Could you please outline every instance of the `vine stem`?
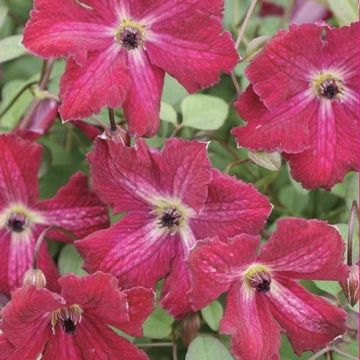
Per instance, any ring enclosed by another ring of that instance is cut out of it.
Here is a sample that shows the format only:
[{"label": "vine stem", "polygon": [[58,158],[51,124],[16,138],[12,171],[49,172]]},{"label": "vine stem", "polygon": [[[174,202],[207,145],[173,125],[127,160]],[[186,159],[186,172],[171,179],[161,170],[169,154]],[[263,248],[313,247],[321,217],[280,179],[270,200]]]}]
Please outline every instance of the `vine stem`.
[{"label": "vine stem", "polygon": [[236,49],[238,49],[242,41],[247,27],[252,14],[256,6],[257,2],[257,0],[252,0],[250,5],[248,9],[245,17],[240,28],[235,44]]},{"label": "vine stem", "polygon": [[348,232],[347,251],[347,265],[351,266],[352,264],[353,243],[354,232],[355,224],[355,217],[359,218],[359,211],[357,202],[354,200],[352,204],[350,216]]},{"label": "vine stem", "polygon": [[115,119],[115,116],[113,108],[108,107],[108,113],[110,124],[110,128],[112,132],[116,131],[117,127]]}]

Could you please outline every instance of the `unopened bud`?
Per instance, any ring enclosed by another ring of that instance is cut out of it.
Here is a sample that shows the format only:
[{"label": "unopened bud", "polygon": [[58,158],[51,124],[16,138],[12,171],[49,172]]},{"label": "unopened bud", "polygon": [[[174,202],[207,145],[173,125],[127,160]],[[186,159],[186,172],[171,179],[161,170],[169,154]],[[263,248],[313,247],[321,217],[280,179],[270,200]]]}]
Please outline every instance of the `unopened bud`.
[{"label": "unopened bud", "polygon": [[108,129],[104,131],[104,133],[99,136],[101,139],[106,140],[111,140],[115,142],[119,142],[123,144],[125,146],[130,146],[130,136],[128,132],[121,127],[117,126],[116,130],[114,130]]},{"label": "unopened bud", "polygon": [[199,331],[201,325],[200,320],[198,313],[191,313],[186,316],[186,317],[182,319],[180,324],[181,326],[181,337],[183,342],[186,347],[188,347],[192,341],[197,335]]},{"label": "unopened bud", "polygon": [[32,285],[36,286],[38,288],[44,288],[46,285],[46,279],[44,273],[39,269],[29,268],[25,273],[23,279],[23,286],[27,286]]},{"label": "unopened bud", "polygon": [[340,282],[340,284],[345,295],[349,303],[353,306],[358,302],[359,290],[359,266],[357,265],[352,265],[350,268],[350,272],[348,277],[346,281]]}]

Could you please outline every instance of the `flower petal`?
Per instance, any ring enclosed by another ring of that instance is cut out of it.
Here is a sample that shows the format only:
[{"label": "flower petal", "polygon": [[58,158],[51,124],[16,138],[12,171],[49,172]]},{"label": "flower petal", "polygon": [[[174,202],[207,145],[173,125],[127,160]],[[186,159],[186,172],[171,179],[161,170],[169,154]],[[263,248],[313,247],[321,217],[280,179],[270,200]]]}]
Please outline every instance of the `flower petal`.
[{"label": "flower petal", "polygon": [[115,326],[129,319],[127,299],[126,294],[120,291],[118,281],[112,275],[99,272],[93,274],[81,277],[70,274],[63,276],[58,280],[62,289],[61,294],[68,304],[77,304],[83,309],[86,316],[98,322]]},{"label": "flower petal", "polygon": [[176,12],[176,4],[172,11],[175,16],[170,19],[155,18],[150,27],[150,33],[145,38],[145,47],[153,64],[163,69],[178,80],[188,91],[193,92],[206,87],[213,85],[218,82],[222,71],[230,73],[237,63],[239,57],[235,49],[231,34],[227,32],[222,32],[222,25],[219,17],[213,17],[198,11],[192,7],[180,12]]},{"label": "flower petal", "polygon": [[204,209],[199,216],[191,220],[191,226],[197,239],[201,239],[209,237],[219,236],[221,240],[225,240],[230,237],[242,232],[252,234],[256,234],[260,232],[265,222],[271,211],[271,205],[266,197],[258,192],[253,186],[245,183],[232,177],[222,174],[218,170],[213,170],[213,180],[208,187],[208,197]]},{"label": "flower petal", "polygon": [[64,120],[78,120],[99,112],[102,108],[107,106],[113,108],[121,106],[126,96],[130,80],[125,58],[124,51],[120,52],[120,48],[118,44],[114,44],[102,51],[94,51],[89,55],[85,64],[81,66],[77,65],[74,60],[69,59],[60,85],[60,96],[62,103],[58,111]]},{"label": "flower petal", "polygon": [[259,245],[259,239],[250,235],[245,234],[241,234],[231,239],[226,243],[216,238],[198,241],[189,254],[188,263],[191,270],[191,300],[194,310],[198,310],[204,307],[212,301],[218,298],[220,295],[228,290],[233,282],[240,278],[241,268],[255,259],[257,246]]},{"label": "flower petal", "polygon": [[153,195],[159,193],[160,181],[159,169],[155,160],[155,152],[151,152],[145,142],[138,140],[135,147],[128,147],[118,141],[104,140],[98,138],[95,143],[94,149],[88,156],[90,164],[93,185],[98,194],[104,202],[108,203],[114,207],[115,212],[134,210],[143,210],[147,205]]},{"label": "flower petal", "polygon": [[[109,224],[108,211],[106,207],[93,192],[89,189],[87,176],[79,172],[70,178],[69,182],[64,187],[60,188],[54,198],[37,203],[37,208],[46,221],[46,225],[53,226],[59,226],[72,233],[76,236],[80,238],[92,233],[97,230],[107,227]],[[73,240],[58,231],[52,231],[50,237],[59,239],[61,241]]]},{"label": "flower petal", "polygon": [[284,218],[277,221],[277,229],[271,237],[262,248],[258,257],[258,261],[268,265],[281,276],[290,277],[296,279],[329,280],[345,280],[349,271],[344,263],[344,243],[339,233],[335,227],[323,221],[315,220],[309,220],[294,218]]},{"label": "flower petal", "polygon": [[160,101],[163,87],[164,75],[164,71],[150,63],[146,53],[142,50],[134,50],[127,53],[127,58],[131,83],[123,106],[126,119],[128,120],[130,133],[138,137],[143,136],[152,137],[158,129],[160,121],[159,117],[160,109]]},{"label": "flower petal", "polygon": [[0,160],[0,209],[11,203],[22,203],[26,205],[30,205],[37,200],[38,194],[38,183],[37,176],[41,160],[42,148],[38,145],[22,139],[13,135],[0,135],[0,151],[1,155]]},{"label": "flower petal", "polygon": [[85,63],[88,52],[104,48],[113,41],[111,23],[116,19],[115,12],[109,11],[105,3],[101,4],[97,1],[97,6],[92,9],[87,8],[75,1],[47,0],[36,0],[34,6],[30,19],[26,24],[23,43],[31,53],[45,58],[65,56],[72,56],[80,65]]},{"label": "flower petal", "polygon": [[[49,340],[46,345],[43,355],[40,359],[47,360],[59,360],[63,359],[70,360],[75,360],[82,359],[82,353],[81,349],[76,342],[74,334],[70,335],[61,330],[56,331],[55,335],[52,334],[49,338]],[[81,324],[76,324],[76,332],[80,331]]]},{"label": "flower petal", "polygon": [[220,331],[232,335],[232,352],[237,356],[243,360],[260,360],[277,359],[280,346],[280,329],[274,320],[267,303],[261,294],[249,296],[247,292],[240,283],[235,283],[231,288],[228,294],[226,308],[224,316],[220,324]]},{"label": "flower petal", "polygon": [[135,214],[128,215],[118,223],[110,227],[110,229],[98,231],[90,235],[85,239],[74,242],[77,248],[86,261],[84,267],[88,272],[93,272],[98,270],[111,273],[119,279],[120,284],[126,287],[141,286],[153,288],[156,282],[168,272],[174,252],[174,241],[166,233],[159,230],[155,219],[150,215],[144,212],[139,212]]},{"label": "flower petal", "polygon": [[311,294],[292,280],[288,279],[279,279],[276,283],[272,281],[272,290],[265,295],[269,301],[272,314],[281,326],[285,329],[294,350],[298,354],[310,350],[315,352],[325,346],[336,337],[345,333],[346,329],[345,323],[346,317],[346,312],[322,299],[322,298]]}]

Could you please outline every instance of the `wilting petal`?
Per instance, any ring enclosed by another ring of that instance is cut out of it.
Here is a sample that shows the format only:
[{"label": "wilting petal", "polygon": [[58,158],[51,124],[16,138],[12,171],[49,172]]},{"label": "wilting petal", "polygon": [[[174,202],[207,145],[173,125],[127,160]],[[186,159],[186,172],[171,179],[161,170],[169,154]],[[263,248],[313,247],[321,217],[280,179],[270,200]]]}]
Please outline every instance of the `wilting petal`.
[{"label": "wilting petal", "polygon": [[87,53],[94,50],[102,49],[111,43],[113,39],[111,32],[110,22],[116,20],[115,12],[111,11],[102,1],[99,5],[99,1],[93,9],[91,9],[81,6],[80,2],[73,1],[49,0],[36,0],[34,6],[30,19],[26,25],[23,42],[29,51],[34,54],[45,58],[65,56],[72,56],[77,62],[82,64],[86,61]]},{"label": "wilting petal", "polygon": [[255,92],[266,106],[271,109],[287,103],[289,107],[295,106],[290,104],[296,96],[298,94],[308,89],[311,78],[311,74],[321,69],[321,53],[323,45],[321,39],[321,34],[324,27],[314,24],[292,25],[289,32],[282,30],[266,45],[264,49],[251,63],[246,72]]},{"label": "wilting petal", "polygon": [[223,33],[220,19],[200,12],[194,11],[194,6],[185,11],[176,13],[176,3],[170,11],[176,16],[171,19],[154,18],[150,28],[149,36],[145,37],[145,45],[152,63],[163,69],[178,80],[188,91],[194,92],[202,88],[208,87],[218,82],[222,71],[227,72],[231,72],[237,63],[238,59],[238,55],[235,49],[230,33]]},{"label": "wilting petal", "polygon": [[[232,133],[236,138],[239,146],[249,148],[253,150],[276,151],[285,151],[293,153],[297,153],[309,147],[310,143],[309,126],[309,122],[316,117],[317,109],[313,94],[308,90],[303,91],[298,93],[292,98],[272,110],[265,111],[265,106],[260,100],[256,101],[254,94],[248,94],[253,90],[249,89],[243,94],[234,105],[247,122],[246,126],[240,126],[233,129]],[[259,114],[256,116],[257,109],[259,109]],[[251,106],[255,108],[250,110]]]},{"label": "wilting petal", "polygon": [[199,212],[203,209],[208,194],[207,191],[208,185],[212,178],[212,173],[210,169],[210,163],[207,156],[207,144],[196,141],[189,141],[178,139],[169,139],[166,143],[161,155],[162,155],[164,169],[163,170],[166,175],[162,178],[164,188],[169,190],[172,196],[181,200],[185,204]]},{"label": "wilting petal", "polygon": [[232,177],[222,174],[218,170],[213,170],[213,180],[208,187],[208,197],[204,209],[199,216],[191,220],[191,226],[195,235],[199,239],[218,236],[223,240],[242,232],[256,234],[260,232],[271,210],[271,205],[266,197],[261,194],[251,185],[245,183]]},{"label": "wilting petal", "polygon": [[115,326],[129,319],[127,300],[126,295],[120,291],[118,281],[112,275],[99,272],[82,277],[78,277],[72,274],[65,275],[58,280],[62,289],[61,294],[68,304],[77,304],[82,308],[88,317],[99,323],[104,323]]},{"label": "wilting petal", "polygon": [[151,201],[152,197],[160,192],[160,173],[155,159],[156,151],[152,152],[143,140],[138,140],[135,147],[127,147],[121,142],[110,140],[103,140],[100,138],[96,140],[94,149],[88,156],[90,164],[93,185],[98,194],[104,202],[111,204],[114,208],[115,212],[134,210],[144,210]]},{"label": "wilting petal", "polygon": [[164,77],[164,71],[155,66],[150,64],[149,60],[146,54],[143,50],[134,50],[127,53],[129,72],[131,79],[131,84],[127,93],[126,99],[123,106],[126,119],[128,120],[130,133],[138,137],[143,136],[151,137],[155,134],[159,126],[160,101],[162,92]]},{"label": "wilting petal", "polygon": [[107,106],[113,108],[121,106],[126,96],[130,80],[125,58],[124,52],[120,52],[120,48],[117,44],[113,44],[105,50],[93,52],[89,55],[86,63],[82,66],[77,65],[74,60],[70,59],[68,61],[65,72],[62,78],[60,88],[60,96],[63,104],[59,107],[59,112],[64,120],[78,120],[99,112],[102,108]]},{"label": "wilting petal", "polygon": [[250,263],[255,259],[256,253],[256,249],[259,243],[259,239],[246,234],[241,234],[231,239],[226,243],[216,238],[199,241],[189,255],[188,261],[191,271],[191,300],[194,310],[200,309],[219,297],[222,293],[227,291],[232,283],[241,277],[241,270],[246,264]]},{"label": "wilting petal", "polygon": [[0,209],[9,204],[14,203],[31,204],[38,198],[38,182],[37,178],[38,170],[40,165],[42,149],[39,145],[27,141],[13,135],[0,135],[0,142]]},{"label": "wilting petal", "polygon": [[344,263],[344,243],[339,233],[335,227],[323,221],[292,218],[278,219],[276,231],[262,248],[258,257],[258,261],[269,265],[273,271],[281,273],[280,275],[297,279],[328,280],[345,280],[349,271]]},{"label": "wilting petal", "polygon": [[151,288],[155,286],[156,281],[162,277],[169,271],[170,263],[174,253],[174,240],[165,233],[157,228],[156,220],[148,213],[140,213],[128,215],[118,223],[114,225],[109,229],[96,232],[82,240],[74,242],[77,248],[86,261],[84,267],[88,272],[93,272],[98,270],[111,273],[116,276],[125,287],[142,286]]},{"label": "wilting petal", "polygon": [[295,352],[299,354],[307,350],[316,351],[324,347],[336,337],[345,333],[346,329],[345,323],[346,317],[346,312],[322,299],[322,298],[311,294],[292,280],[286,279],[279,279],[276,283],[272,281],[272,290],[265,295],[269,301],[271,312],[280,325],[284,328]]},{"label": "wilting petal", "polygon": [[227,301],[225,313],[220,325],[220,331],[232,335],[232,352],[243,360],[261,360],[278,359],[277,355],[280,347],[280,329],[274,320],[269,308],[269,306],[262,294],[250,294],[244,289],[244,285],[236,282],[232,287],[227,297]]},{"label": "wilting petal", "polygon": [[[77,237],[81,238],[97,230],[107,227],[109,224],[108,212],[106,207],[95,194],[89,189],[87,177],[81,173],[77,173],[71,177],[67,184],[58,191],[54,198],[37,203],[37,208],[48,226],[59,226],[72,233]],[[59,232],[52,231],[50,237],[54,237],[64,241],[72,240]]]},{"label": "wilting petal", "polygon": [[140,337],[143,335],[143,331],[142,327],[143,323],[153,310],[155,295],[154,291],[150,289],[140,288],[132,288],[124,291],[127,297],[128,310],[129,320],[118,325],[119,329],[120,329],[128,334],[133,336]]}]

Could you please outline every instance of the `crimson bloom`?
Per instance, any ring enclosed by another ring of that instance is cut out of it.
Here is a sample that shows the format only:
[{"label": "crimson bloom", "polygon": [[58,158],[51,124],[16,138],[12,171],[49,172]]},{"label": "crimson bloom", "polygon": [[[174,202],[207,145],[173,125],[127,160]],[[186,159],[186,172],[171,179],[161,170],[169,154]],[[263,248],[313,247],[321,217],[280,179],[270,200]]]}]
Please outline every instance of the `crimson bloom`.
[{"label": "crimson bloom", "polygon": [[4,350],[7,354],[6,360],[37,360],[42,353],[42,359],[47,360],[67,359],[76,360],[120,359],[133,360],[148,360],[146,354],[122,337],[118,336],[109,326],[115,327],[133,336],[142,336],[142,324],[152,311],[154,298],[153,290],[138,288],[125,291],[119,290],[117,280],[109,274],[99,273],[82,277],[66,275],[59,279],[61,294],[54,293],[44,288],[39,289],[33,286],[24,287],[15,291],[11,301],[1,311],[2,322],[1,327],[3,333],[0,337],[0,354]]},{"label": "crimson bloom", "polygon": [[228,291],[225,314],[221,322],[220,329],[223,333],[232,335],[232,351],[240,360],[258,360],[279,359],[280,331],[284,331],[289,338],[295,352],[299,354],[306,350],[314,351],[326,345],[337,336],[345,332],[346,312],[330,304],[320,297],[311,294],[297,283],[297,279],[337,280],[346,279],[348,268],[343,263],[344,244],[337,229],[323,221],[292,218],[278,220],[277,230],[257,254],[259,238],[245,234],[240,234],[225,242],[221,241],[217,238],[199,241],[189,255],[189,262],[192,273],[192,298],[194,309],[200,309],[215,299],[222,293]]},{"label": "crimson bloom", "polygon": [[[78,237],[83,237],[96,230],[106,227],[108,223],[107,208],[88,187],[86,176],[80,173],[75,174],[65,186],[61,188],[53,198],[48,200],[38,200],[38,183],[37,176],[41,160],[42,147],[13,135],[0,135],[0,250],[1,254],[0,265],[0,293],[8,295],[17,287],[21,286],[24,273],[32,264],[36,239],[45,228],[51,226],[59,226],[71,232]],[[38,264],[47,277],[49,288],[56,290],[58,286],[56,281],[57,275],[56,267],[47,251],[46,244],[43,244],[40,249]],[[57,231],[52,231],[50,237],[62,241],[70,241],[70,239]]]},{"label": "crimson bloom", "polygon": [[120,141],[98,139],[92,152],[88,157],[90,161],[92,180],[95,189],[104,201],[114,206],[115,212],[129,212],[123,219],[106,230],[99,231],[75,243],[85,260],[85,268],[89,273],[99,270],[114,274],[125,287],[140,286],[154,288],[157,281],[165,276],[162,292],[161,304],[174,316],[180,317],[191,310],[187,294],[190,287],[188,270],[185,263],[185,258],[198,239],[217,235],[222,238],[233,236],[240,231],[255,234],[259,232],[271,210],[271,206],[266,197],[257,192],[254,187],[212,169],[207,158],[206,143],[176,139],[168,140],[162,151],[149,149],[144,141],[138,140],[135,147],[127,147]]},{"label": "crimson bloom", "polygon": [[61,82],[60,95],[62,102],[59,112],[65,120],[83,118],[100,111],[105,106],[116,107],[123,106],[131,134],[152,136],[158,128],[160,100],[165,72],[173,76],[190,92],[210,86],[217,82],[222,71],[230,72],[239,60],[230,33],[223,31],[221,21],[224,0],[88,0],[84,1],[62,0],[36,0],[24,33],[24,44],[31,53],[46,58],[64,56],[69,58],[64,76]]},{"label": "crimson bloom", "polygon": [[359,88],[360,62],[359,47],[354,43],[359,37],[359,22],[339,29],[316,24],[292,25],[289,31],[280,31],[247,68],[246,72],[251,84],[235,105],[241,116],[248,124],[244,127],[238,127],[233,130],[239,145],[253,150],[280,151],[289,162],[293,178],[300,181],[305,188],[323,187],[329,190],[336,182],[341,182],[345,174],[351,170],[359,170],[359,122],[358,111],[360,103],[359,98]]}]

